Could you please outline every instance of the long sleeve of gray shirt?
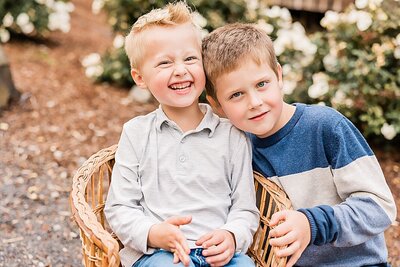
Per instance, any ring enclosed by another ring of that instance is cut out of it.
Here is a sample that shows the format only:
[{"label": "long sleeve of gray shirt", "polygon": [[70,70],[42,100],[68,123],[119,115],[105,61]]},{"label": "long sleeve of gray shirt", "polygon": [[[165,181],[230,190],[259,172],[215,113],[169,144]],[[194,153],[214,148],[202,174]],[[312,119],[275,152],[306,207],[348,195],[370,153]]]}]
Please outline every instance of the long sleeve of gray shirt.
[{"label": "long sleeve of gray shirt", "polygon": [[105,209],[106,217],[112,229],[126,247],[120,251],[121,261],[124,266],[130,266],[144,254],[151,254],[155,250],[147,245],[148,232],[152,225],[159,223],[172,216],[181,216],[192,215],[192,223],[180,227],[188,242],[190,248],[196,248],[195,242],[203,235],[216,229],[226,229],[234,234],[236,243],[236,251],[245,253],[252,242],[252,237],[258,226],[259,214],[255,204],[254,184],[251,163],[251,147],[244,133],[232,126],[230,122],[213,114],[209,106],[201,104],[200,107],[205,115],[198,127],[194,130],[183,133],[175,123],[167,118],[161,108],[147,115],[134,118],[124,125],[117,152]]}]

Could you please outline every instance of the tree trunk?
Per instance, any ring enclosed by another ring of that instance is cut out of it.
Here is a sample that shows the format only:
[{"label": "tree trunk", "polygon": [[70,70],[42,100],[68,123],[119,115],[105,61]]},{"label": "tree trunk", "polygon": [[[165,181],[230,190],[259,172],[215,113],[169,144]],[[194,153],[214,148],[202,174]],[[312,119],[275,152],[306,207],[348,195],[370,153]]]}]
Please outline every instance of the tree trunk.
[{"label": "tree trunk", "polygon": [[5,108],[11,100],[15,100],[19,98],[20,94],[16,89],[14,85],[9,67],[9,63],[3,50],[2,46],[0,44],[0,109]]}]

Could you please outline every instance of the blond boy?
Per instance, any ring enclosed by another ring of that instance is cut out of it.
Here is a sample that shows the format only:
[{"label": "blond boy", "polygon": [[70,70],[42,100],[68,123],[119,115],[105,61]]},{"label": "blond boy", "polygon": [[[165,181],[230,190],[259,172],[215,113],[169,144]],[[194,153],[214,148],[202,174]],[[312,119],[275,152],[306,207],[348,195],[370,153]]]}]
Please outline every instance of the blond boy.
[{"label": "blond boy", "polygon": [[284,102],[282,90],[282,70],[276,59],[271,40],[265,32],[253,25],[234,24],[222,27],[209,34],[203,41],[203,57],[206,74],[208,79],[206,88],[209,99],[227,116],[236,127],[247,132],[252,142],[254,169],[277,182],[286,192],[297,210],[279,212],[273,215],[270,223],[272,227],[270,244],[277,248],[276,256],[290,256],[287,266],[367,266],[387,266],[387,252],[383,232],[395,219],[396,213],[395,203],[376,158],[363,137],[350,121],[336,111],[328,107],[308,105],[298,103],[291,105]]},{"label": "blond boy", "polygon": [[190,11],[184,2],[178,2],[150,12],[139,18],[126,38],[125,47],[130,60],[132,77],[138,86],[149,90],[161,105],[158,109],[144,116],[135,117],[124,125],[118,148],[105,210],[108,223],[125,246],[120,253],[122,264],[126,266],[144,267],[193,266],[253,266],[251,259],[245,255],[258,224],[259,215],[256,206],[251,164],[251,149],[245,135],[230,124],[228,120],[220,118],[212,112],[210,106],[197,103],[205,84],[205,76],[202,64],[200,31],[193,23]]}]

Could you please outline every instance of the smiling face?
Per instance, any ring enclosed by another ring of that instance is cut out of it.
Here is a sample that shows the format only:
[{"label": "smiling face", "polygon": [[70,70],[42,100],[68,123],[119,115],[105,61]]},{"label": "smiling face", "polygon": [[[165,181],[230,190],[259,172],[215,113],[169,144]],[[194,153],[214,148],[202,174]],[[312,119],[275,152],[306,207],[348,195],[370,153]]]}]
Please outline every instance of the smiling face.
[{"label": "smiling face", "polygon": [[198,99],[204,88],[205,84],[205,76],[202,63],[201,46],[201,41],[197,31],[191,23],[169,26],[152,26],[145,30],[143,39],[145,43],[145,53],[140,67],[131,71],[132,76],[138,86],[149,89],[153,95],[161,105],[165,113],[178,111],[181,112],[186,108],[197,107]]},{"label": "smiling face", "polygon": [[215,85],[216,95],[219,103],[225,114],[236,127],[244,131],[252,133],[262,138],[269,136],[276,132],[285,125],[290,118],[294,108],[284,103],[282,91],[282,73],[279,65],[277,75],[275,73],[267,63],[257,64],[252,59],[246,59],[237,69],[222,75],[216,79]]}]

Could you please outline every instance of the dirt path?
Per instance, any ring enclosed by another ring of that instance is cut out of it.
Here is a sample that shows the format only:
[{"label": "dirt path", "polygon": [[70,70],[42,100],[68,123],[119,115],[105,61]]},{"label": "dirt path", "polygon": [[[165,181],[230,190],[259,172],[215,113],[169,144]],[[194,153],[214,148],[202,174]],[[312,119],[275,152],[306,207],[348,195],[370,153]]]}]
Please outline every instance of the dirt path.
[{"label": "dirt path", "polygon": [[[127,91],[107,85],[95,85],[86,77],[79,61],[86,55],[93,52],[103,53],[111,45],[113,38],[111,30],[106,24],[104,15],[92,15],[91,10],[91,1],[81,0],[73,0],[75,10],[72,15],[72,27],[69,34],[52,33],[50,43],[38,44],[27,41],[13,41],[4,47],[10,61],[13,76],[16,86],[24,95],[24,101],[4,112],[0,117],[0,266],[81,266],[80,242],[76,225],[71,221],[68,200],[72,177],[77,168],[92,154],[101,148],[117,143],[123,122],[134,116],[153,110],[155,105],[126,104]],[[400,157],[381,154],[380,160],[393,192],[400,198]],[[392,226],[386,233],[393,266],[400,266],[400,231],[399,226]]]}]

